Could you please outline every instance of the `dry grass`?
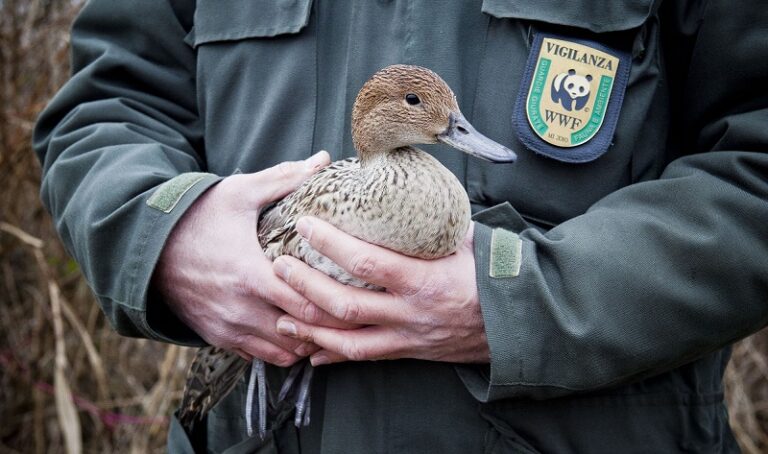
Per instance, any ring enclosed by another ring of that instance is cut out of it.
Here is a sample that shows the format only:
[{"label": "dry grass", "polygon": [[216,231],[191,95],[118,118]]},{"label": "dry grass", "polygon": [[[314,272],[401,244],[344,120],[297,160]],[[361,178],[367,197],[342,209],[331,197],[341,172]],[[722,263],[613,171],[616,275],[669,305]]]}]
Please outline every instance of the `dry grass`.
[{"label": "dry grass", "polygon": [[[79,2],[31,0],[0,0],[0,422],[0,452],[44,453],[49,452],[163,452],[168,414],[177,402],[190,353],[186,349],[116,336],[105,320],[74,263],[60,245],[49,218],[39,201],[40,168],[28,144],[36,115],[67,76],[67,50],[68,28]],[[744,451],[749,454],[768,452],[768,332],[763,332],[737,345],[727,376],[732,423]]]},{"label": "dry grass", "polygon": [[50,220],[39,200],[40,168],[30,148],[30,138],[35,117],[68,75],[68,28],[80,4],[68,1],[0,0],[0,196],[0,386],[0,452],[44,453],[49,452],[164,452],[168,415],[178,400],[189,355],[185,349],[142,340],[122,338],[114,333],[101,313],[77,267],[60,245]]}]

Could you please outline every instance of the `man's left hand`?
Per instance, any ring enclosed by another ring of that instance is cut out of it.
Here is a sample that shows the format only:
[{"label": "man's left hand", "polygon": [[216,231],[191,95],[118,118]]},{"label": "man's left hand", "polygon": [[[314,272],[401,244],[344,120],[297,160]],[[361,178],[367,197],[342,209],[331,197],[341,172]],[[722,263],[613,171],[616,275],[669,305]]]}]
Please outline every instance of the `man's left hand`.
[{"label": "man's left hand", "polygon": [[274,261],[274,271],[303,296],[338,319],[362,326],[354,329],[336,329],[307,324],[287,315],[278,320],[277,329],[280,334],[316,344],[323,349],[311,356],[312,365],[317,365],[350,360],[355,361],[406,358],[465,363],[488,363],[489,350],[476,286],[472,223],[463,243],[456,253],[437,260],[424,260],[406,256],[355,238],[318,219],[305,217],[299,220],[296,228],[312,247],[338,264],[354,276],[387,289],[381,292],[344,285],[292,257],[282,256]]}]

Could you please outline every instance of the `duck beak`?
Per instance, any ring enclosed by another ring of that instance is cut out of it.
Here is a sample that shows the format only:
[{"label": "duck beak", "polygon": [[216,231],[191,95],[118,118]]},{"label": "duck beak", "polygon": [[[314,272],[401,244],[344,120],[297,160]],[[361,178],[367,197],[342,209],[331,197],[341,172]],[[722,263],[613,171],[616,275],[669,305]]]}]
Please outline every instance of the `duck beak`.
[{"label": "duck beak", "polygon": [[449,117],[449,126],[445,131],[437,136],[437,140],[476,157],[487,161],[499,163],[513,163],[517,158],[516,154],[508,148],[486,137],[478,132],[466,119],[461,112],[452,112]]}]

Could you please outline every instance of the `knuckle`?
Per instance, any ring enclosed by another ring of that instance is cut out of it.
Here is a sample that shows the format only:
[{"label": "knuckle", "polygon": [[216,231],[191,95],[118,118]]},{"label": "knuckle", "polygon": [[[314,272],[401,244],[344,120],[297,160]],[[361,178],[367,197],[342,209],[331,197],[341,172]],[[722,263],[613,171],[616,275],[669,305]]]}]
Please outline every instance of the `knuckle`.
[{"label": "knuckle", "polygon": [[458,329],[458,328],[450,330],[443,327],[424,333],[424,338],[429,345],[443,345],[450,342],[454,342],[458,339],[465,339],[466,330]]},{"label": "knuckle", "polygon": [[275,170],[277,174],[278,178],[285,179],[291,178],[295,174],[297,167],[297,162],[284,161],[286,162],[282,162],[275,166]]},{"label": "knuckle", "polygon": [[315,304],[312,303],[308,300],[304,299],[300,309],[302,320],[310,324],[317,324],[320,320],[320,312]]},{"label": "knuckle", "polygon": [[291,272],[287,277],[287,283],[295,290],[302,295],[306,293],[307,285],[306,280],[302,274],[303,273]]},{"label": "knuckle", "polygon": [[333,315],[340,320],[353,323],[359,320],[361,311],[359,303],[355,300],[353,300],[348,298],[340,297],[336,299],[337,303],[333,307]]},{"label": "knuckle", "polygon": [[287,367],[293,365],[297,360],[297,356],[288,352],[281,351],[270,354],[266,361],[275,365],[282,367]]},{"label": "knuckle", "polygon": [[219,327],[217,328],[221,334],[221,337],[235,338],[236,336],[232,330],[236,331],[237,327],[241,325],[244,317],[243,316],[242,308],[237,305],[226,304],[217,305],[216,315]]},{"label": "knuckle", "polygon": [[359,304],[355,301],[350,303],[346,305],[346,309],[344,312],[342,320],[349,322],[355,322],[359,320],[360,316],[360,308]]},{"label": "knuckle", "polygon": [[342,346],[341,353],[347,358],[352,361],[362,361],[367,359],[367,353],[360,345],[355,342],[345,342]]},{"label": "knuckle", "polygon": [[226,348],[233,349],[237,349],[245,351],[249,351],[251,342],[251,336],[246,334],[234,335],[235,334],[228,336],[225,340]]},{"label": "knuckle", "polygon": [[416,333],[422,336],[427,336],[441,326],[436,317],[430,311],[423,311],[415,314],[411,314],[409,318],[413,321],[412,326]]},{"label": "knuckle", "polygon": [[230,327],[234,327],[238,325],[240,321],[240,315],[235,311],[221,311],[220,318],[221,322],[226,326]]},{"label": "knuckle", "polygon": [[312,234],[308,241],[312,246],[315,249],[320,252],[326,251],[332,246],[330,246],[328,237],[321,232],[317,231],[321,229],[315,229]]},{"label": "knuckle", "polygon": [[445,288],[448,284],[444,286],[440,284],[433,279],[429,279],[422,282],[415,290],[413,295],[418,297],[421,300],[427,302],[444,299]]},{"label": "knuckle", "polygon": [[293,354],[298,356],[302,346],[308,343],[299,339],[288,339],[287,342],[282,342],[280,345],[282,348]]},{"label": "knuckle", "polygon": [[370,278],[376,271],[377,265],[376,261],[371,257],[367,255],[357,255],[352,257],[349,263],[349,269],[352,274],[361,278],[364,279]]},{"label": "knuckle", "polygon": [[220,331],[222,330],[213,330],[207,333],[201,333],[201,337],[210,345],[219,348],[230,350],[237,348],[237,345],[233,341],[230,336],[227,336]]},{"label": "knuckle", "polygon": [[315,348],[312,343],[306,342],[301,342],[294,350],[295,354],[301,357],[305,357],[309,355],[314,352]]}]

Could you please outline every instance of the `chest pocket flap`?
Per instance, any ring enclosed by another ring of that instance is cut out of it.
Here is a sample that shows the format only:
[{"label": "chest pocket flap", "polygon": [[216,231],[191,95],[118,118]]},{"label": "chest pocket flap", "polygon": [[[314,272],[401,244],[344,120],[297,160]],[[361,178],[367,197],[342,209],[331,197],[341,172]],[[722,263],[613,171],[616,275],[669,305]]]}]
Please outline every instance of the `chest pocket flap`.
[{"label": "chest pocket flap", "polygon": [[281,35],[299,33],[308,23],[311,11],[312,0],[198,0],[194,18],[194,27],[186,39],[188,44],[195,46],[205,43],[221,41],[229,41],[252,38],[266,38]]},{"label": "chest pocket flap", "polygon": [[528,0],[484,0],[482,7],[483,12],[498,18],[510,18],[537,21],[557,25],[569,26],[589,30],[596,33],[627,30],[638,27],[644,23],[653,10],[654,0],[602,0],[540,1],[532,2]]}]

